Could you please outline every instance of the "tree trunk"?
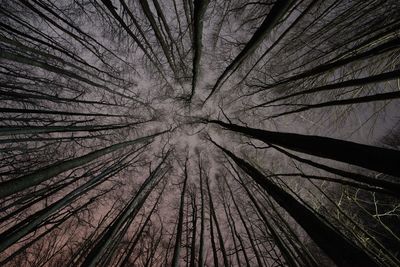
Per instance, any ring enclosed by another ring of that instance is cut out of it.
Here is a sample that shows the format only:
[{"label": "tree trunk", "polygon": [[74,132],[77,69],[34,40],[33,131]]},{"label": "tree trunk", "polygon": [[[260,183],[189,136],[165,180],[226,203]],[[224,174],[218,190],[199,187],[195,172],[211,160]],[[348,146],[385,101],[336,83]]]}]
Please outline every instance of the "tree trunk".
[{"label": "tree trunk", "polygon": [[232,131],[241,133],[245,135],[262,141],[267,144],[273,144],[296,151],[319,157],[331,159],[342,162],[359,166],[368,169],[392,175],[396,177],[400,177],[400,166],[399,162],[400,156],[400,151],[372,146],[326,137],[280,132],[275,132],[252,128],[244,127],[238,125],[225,123],[221,121],[211,120],[206,122],[217,124]]},{"label": "tree trunk", "polygon": [[[379,265],[371,255],[367,254],[364,250],[351,242],[336,229],[322,221],[317,215],[299,202],[292,196],[266,178],[264,175],[245,161],[235,156],[233,153],[214,143],[217,146],[228,156],[248,175],[253,178],[255,182],[259,184],[278,204],[288,212],[291,216],[307,233],[314,242],[339,266],[349,267],[350,266],[359,267],[366,266],[374,266],[378,267]],[[326,242],[327,239],[331,242]]]}]

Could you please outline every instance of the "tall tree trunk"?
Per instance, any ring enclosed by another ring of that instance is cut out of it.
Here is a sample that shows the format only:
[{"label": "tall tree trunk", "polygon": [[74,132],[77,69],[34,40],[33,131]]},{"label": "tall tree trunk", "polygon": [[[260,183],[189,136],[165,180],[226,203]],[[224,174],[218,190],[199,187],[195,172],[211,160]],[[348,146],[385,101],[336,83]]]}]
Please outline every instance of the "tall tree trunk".
[{"label": "tall tree trunk", "polygon": [[170,66],[174,73],[176,72],[175,67],[172,60],[172,56],[169,52],[168,46],[164,39],[158,26],[155,20],[152,12],[149,5],[148,4],[147,0],[139,0],[139,1],[144,13],[149,21],[152,28],[159,43]]},{"label": "tall tree trunk", "polygon": [[199,73],[202,50],[203,19],[205,13],[209,2],[209,0],[194,0],[194,7],[193,42],[192,46],[193,48],[193,61],[192,72],[193,76],[192,81],[192,88],[190,96],[190,100],[194,96],[197,82]]},{"label": "tall tree trunk", "polygon": [[187,183],[188,176],[187,169],[187,160],[185,161],[184,174],[184,179],[183,186],[180,199],[180,204],[178,216],[178,220],[176,233],[176,237],[173,256],[171,266],[176,267],[180,266],[179,265],[180,254],[182,237],[183,227],[185,199],[185,195]]},{"label": "tall tree trunk", "polygon": [[257,266],[263,266],[260,257],[258,250],[256,247],[253,239],[246,221],[241,211],[241,209],[237,203],[235,199],[234,195],[230,186],[226,180],[224,175],[225,182],[227,186],[229,192],[233,203],[235,207],[241,221],[243,225],[249,240],[250,244],[252,248],[257,262]]},{"label": "tall tree trunk", "polygon": [[335,89],[351,87],[367,85],[373,83],[377,83],[396,79],[400,77],[400,70],[395,70],[393,71],[387,72],[363,78],[354,79],[336,83],[321,86],[293,93],[280,97],[271,100],[257,105],[252,107],[246,110],[249,110],[261,107],[267,106],[273,103],[291,98],[297,96],[301,96]]},{"label": "tall tree trunk", "polygon": [[157,207],[163,193],[166,186],[166,182],[161,191],[147,217],[138,231],[133,237],[132,240],[127,249],[125,257],[121,258],[122,260],[119,266],[124,267],[124,266],[128,266],[129,259],[137,245],[144,231],[151,219],[151,217],[156,208]]},{"label": "tall tree trunk", "polygon": [[[274,145],[269,145],[273,148],[287,156],[297,161],[330,173],[354,180],[363,184],[356,183],[348,181],[337,181],[337,179],[332,179],[325,177],[321,177],[320,179],[324,180],[352,186],[358,188],[370,191],[393,195],[396,196],[400,196],[400,185],[396,183],[391,182],[384,180],[369,177],[364,175],[335,168],[303,158]],[[303,177],[312,179],[317,177],[309,176],[302,174],[300,175]]]},{"label": "tall tree trunk", "polygon": [[372,146],[336,139],[326,137],[280,132],[275,132],[252,128],[245,127],[233,124],[230,124],[215,120],[210,120],[206,122],[218,124],[225,128],[248,136],[262,141],[267,144],[273,144],[296,151],[316,156],[335,160],[359,166],[368,169],[384,173],[398,177],[400,177],[400,166],[399,162],[400,156],[400,151]]},{"label": "tall tree trunk", "polygon": [[0,234],[0,253],[6,249],[25,236],[33,231],[38,229],[47,219],[57,211],[74,202],[78,198],[86,193],[90,190],[102,183],[112,176],[119,172],[124,166],[120,166],[116,165],[109,168],[97,175],[81,186],[69,193],[61,199],[57,201],[45,208],[29,216],[20,222],[14,225],[10,228]]},{"label": "tall tree trunk", "polygon": [[[372,256],[368,254],[361,248],[350,241],[341,233],[336,229],[322,221],[316,213],[304,206],[291,195],[273,183],[255,168],[245,161],[237,157],[231,152],[215,143],[213,143],[217,146],[230,158],[249,176],[253,178],[255,182],[259,184],[278,204],[288,212],[291,216],[307,233],[314,242],[339,266],[372,266],[378,267],[379,265]],[[328,240],[331,242],[326,242]]]},{"label": "tall tree trunk", "polygon": [[80,157],[75,158],[59,162],[48,166],[38,170],[30,174],[26,175],[10,180],[0,183],[0,198],[4,198],[10,195],[23,190],[31,187],[38,184],[66,171],[67,171],[86,164],[100,157],[125,147],[133,145],[141,142],[146,141],[159,135],[165,132],[160,132],[149,136],[143,137],[137,139],[116,144],[110,146],[87,154]]},{"label": "tall tree trunk", "polygon": [[214,86],[209,94],[206,99],[207,100],[211,97],[224,81],[223,81],[227,76],[232,74],[240,65],[244,60],[250,56],[270,33],[279,21],[285,14],[294,2],[293,0],[282,0],[274,3],[272,8],[266,17],[263,22],[250,39],[240,53],[239,53],[218,78]]},{"label": "tall tree trunk", "polygon": [[209,213],[210,232],[210,236],[211,244],[213,255],[213,262],[215,267],[218,267],[219,265],[218,255],[216,246],[214,232],[213,221],[213,217],[211,214],[211,210]]},{"label": "tall tree trunk", "polygon": [[218,239],[220,247],[221,252],[223,257],[224,266],[227,267],[229,266],[229,263],[225,248],[224,239],[222,235],[222,232],[220,228],[216,214],[214,207],[212,196],[209,183],[209,178],[207,177],[206,181],[206,185],[208,193],[209,201],[210,212],[210,216],[212,217],[216,227]]},{"label": "tall tree trunk", "polygon": [[200,239],[199,250],[198,265],[199,267],[203,267],[204,265],[204,242],[205,222],[205,209],[203,185],[203,174],[202,176],[203,169],[201,163],[201,159],[199,154],[198,159],[199,174],[200,182],[200,186],[199,184],[200,190],[201,203],[200,220]]},{"label": "tall tree trunk", "polygon": [[[266,89],[296,81],[305,78],[310,77],[330,71],[338,68],[350,63],[360,60],[365,60],[372,57],[393,51],[397,50],[399,46],[400,42],[400,38],[394,38],[389,40],[384,43],[365,51],[354,55],[354,48],[349,53],[350,55],[346,57],[340,57],[338,60],[319,65],[314,68],[281,80],[269,85],[263,88]],[[378,40],[374,40],[374,44],[375,42]]]},{"label": "tall tree trunk", "polygon": [[138,191],[125,207],[114,221],[104,230],[96,244],[90,251],[81,265],[82,267],[97,266],[97,263],[101,260],[104,253],[109,248],[112,241],[117,235],[121,234],[121,229],[123,229],[127,222],[131,222],[136,215],[147,198],[155,187],[165,175],[169,168],[162,168],[170,153],[169,151],[168,151],[155,169],[150,174],[146,180],[139,189]]},{"label": "tall tree trunk", "polygon": [[191,194],[192,218],[192,232],[190,250],[190,267],[195,267],[196,251],[196,243],[197,219],[197,208],[196,199],[196,195],[194,192]]},{"label": "tall tree trunk", "polygon": [[[306,111],[313,109],[326,107],[346,105],[366,103],[370,102],[383,101],[398,99],[400,98],[400,92],[396,91],[395,92],[391,92],[378,94],[359,97],[354,98],[350,99],[336,100],[318,103],[316,104],[294,104],[298,106],[304,106],[297,109],[276,114],[268,117],[269,119],[274,118],[280,117],[286,115],[293,114]],[[293,104],[281,104],[290,106]]]}]

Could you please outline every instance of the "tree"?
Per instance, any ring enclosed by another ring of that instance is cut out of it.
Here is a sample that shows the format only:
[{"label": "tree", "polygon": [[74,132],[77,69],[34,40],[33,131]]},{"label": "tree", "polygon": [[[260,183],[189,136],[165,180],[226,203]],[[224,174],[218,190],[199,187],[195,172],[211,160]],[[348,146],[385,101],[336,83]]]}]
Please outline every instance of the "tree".
[{"label": "tree", "polygon": [[222,0],[104,0],[98,1],[2,0],[0,8],[0,266],[287,266],[399,266],[400,213],[399,125],[397,115],[399,96],[399,48],[400,4],[394,0],[303,0],[226,1]]}]

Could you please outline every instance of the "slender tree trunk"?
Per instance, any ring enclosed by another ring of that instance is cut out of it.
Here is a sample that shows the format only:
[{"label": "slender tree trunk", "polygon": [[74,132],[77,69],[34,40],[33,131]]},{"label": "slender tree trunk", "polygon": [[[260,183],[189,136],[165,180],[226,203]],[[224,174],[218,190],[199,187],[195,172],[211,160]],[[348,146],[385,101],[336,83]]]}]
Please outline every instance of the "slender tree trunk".
[{"label": "slender tree trunk", "polygon": [[201,159],[198,155],[198,159],[199,173],[200,183],[199,187],[200,187],[201,206],[200,217],[201,215],[200,222],[200,237],[199,252],[198,265],[199,267],[203,267],[204,265],[204,242],[205,222],[205,213],[204,200],[203,181],[203,177],[202,173],[203,171],[201,163]]},{"label": "slender tree trunk", "polygon": [[219,266],[219,264],[217,250],[215,242],[214,232],[213,223],[213,216],[211,214],[211,210],[209,213],[210,231],[210,235],[211,243],[213,254],[213,258],[214,266],[217,267]]},{"label": "slender tree trunk", "polygon": [[[23,134],[33,134],[63,132],[63,133],[68,132],[92,132],[112,130],[116,130],[134,126],[142,122],[138,122],[136,123],[128,124],[124,124],[118,125],[120,124],[100,125],[88,125],[76,126],[72,125],[64,126],[31,126],[9,127],[5,127],[0,129],[0,136],[12,135]],[[79,138],[78,136],[73,138]],[[20,140],[22,139],[17,139]],[[33,139],[28,139],[31,140]]]},{"label": "slender tree trunk", "polygon": [[169,155],[169,150],[163,158],[156,168],[150,174],[137,193],[126,206],[114,221],[104,230],[96,244],[91,250],[86,257],[84,261],[81,265],[82,267],[97,266],[97,264],[102,257],[105,251],[109,248],[112,241],[120,232],[120,231],[125,225],[129,221],[130,223],[132,218],[134,218],[149,195],[155,187],[165,175],[168,169],[163,169],[163,164],[164,166],[166,160]]},{"label": "slender tree trunk", "polygon": [[233,124],[230,124],[215,120],[206,121],[217,124],[232,131],[241,133],[248,136],[262,141],[267,144],[273,144],[300,152],[316,156],[335,160],[359,166],[368,169],[384,173],[398,177],[400,177],[400,166],[399,161],[400,155],[400,151],[372,146],[332,138],[308,135],[280,132],[275,132],[252,128],[245,127]]},{"label": "slender tree trunk", "polygon": [[260,257],[258,250],[256,247],[253,239],[249,229],[247,225],[247,223],[242,214],[241,209],[238,205],[234,197],[234,195],[230,186],[226,180],[224,175],[225,182],[227,186],[229,192],[233,203],[235,207],[241,221],[243,225],[249,240],[250,244],[252,248],[257,262],[257,266],[263,266]]},{"label": "slender tree trunk", "polygon": [[243,61],[251,55],[268,35],[269,35],[271,31],[285,14],[294,2],[291,0],[282,0],[275,3],[263,22],[250,39],[242,50],[229,65],[224,71],[221,76],[218,77],[217,81],[206,99],[207,100],[209,99],[223,82],[223,81],[227,76],[232,74],[240,65]]},{"label": "slender tree trunk", "polygon": [[295,267],[297,266],[294,255],[291,252],[286,243],[282,238],[280,234],[275,228],[270,221],[273,219],[268,219],[257,200],[250,191],[242,180],[241,179],[241,184],[243,188],[244,188],[254,207],[259,216],[260,216],[265,224],[266,228],[277,246],[283,258],[288,266]]},{"label": "slender tree trunk", "polygon": [[133,239],[131,243],[127,249],[126,255],[119,266],[123,267],[128,265],[130,257],[131,256],[143,233],[146,227],[150,221],[153,214],[156,209],[164,191],[166,186],[166,183],[165,183],[156,200],[146,219],[138,231],[133,237]]},{"label": "slender tree trunk", "polygon": [[305,10],[301,13],[279,37],[272,45],[268,47],[268,48],[257,61],[250,69],[250,70],[246,72],[245,76],[241,79],[240,83],[242,83],[250,74],[253,70],[259,63],[275,46],[279,44],[281,40],[285,37],[288,32],[293,29],[296,24],[306,15],[307,15],[310,10],[318,3],[318,0],[312,0]]},{"label": "slender tree trunk", "polygon": [[193,51],[193,61],[192,72],[193,76],[192,81],[192,90],[190,96],[190,100],[194,95],[199,73],[201,56],[202,50],[202,45],[203,23],[203,18],[207,8],[209,0],[194,0],[194,13],[193,36],[193,45],[192,43]]},{"label": "slender tree trunk", "polygon": [[[307,233],[314,242],[339,266],[379,266],[375,260],[361,248],[351,242],[336,229],[322,221],[317,215],[299,202],[292,196],[266,178],[265,176],[247,162],[235,156],[233,153],[214,143],[217,146],[228,156],[248,175],[253,178],[255,182],[259,184],[278,204],[288,212]],[[330,240],[330,242],[325,241]]]},{"label": "slender tree trunk", "polygon": [[192,206],[192,231],[190,251],[190,267],[195,267],[196,251],[196,241],[197,221],[197,212],[196,195],[194,192],[191,196],[192,202],[191,200]]},{"label": "slender tree trunk", "polygon": [[[291,158],[297,161],[330,173],[344,177],[363,183],[364,184],[360,184],[347,181],[337,181],[337,179],[332,179],[325,177],[319,179],[321,179],[355,187],[370,191],[372,191],[386,194],[390,194],[396,196],[400,196],[400,185],[396,183],[391,182],[379,179],[373,178],[360,174],[342,170],[335,168],[300,157],[289,152],[279,147],[273,145],[269,145],[273,148]],[[312,179],[316,179],[318,177],[312,177],[302,174],[300,175],[303,177]]]},{"label": "slender tree trunk", "polygon": [[[359,97],[350,99],[338,100],[329,101],[315,104],[295,104],[295,106],[304,106],[298,109],[297,109],[276,114],[269,117],[269,119],[274,118],[280,117],[286,115],[293,114],[306,111],[313,109],[326,107],[346,105],[365,103],[371,102],[392,100],[400,98],[400,92],[396,91],[395,92],[391,92],[378,94]],[[293,105],[291,104],[281,104],[284,105]]]},{"label": "slender tree trunk", "polygon": [[219,226],[218,221],[214,207],[213,201],[209,184],[209,180],[207,178],[206,180],[206,185],[208,193],[210,210],[210,213],[213,218],[213,220],[215,223],[218,238],[221,252],[223,257],[224,266],[227,267],[229,266],[229,263],[228,258],[226,252],[224,241],[221,230]]},{"label": "slender tree trunk", "polygon": [[400,42],[400,38],[393,38],[382,44],[374,47],[368,50],[355,55],[354,54],[354,50],[355,49],[351,50],[350,56],[336,60],[336,61],[325,63],[327,64],[320,65],[310,70],[305,71],[299,74],[294,75],[291,77],[280,80],[273,84],[263,87],[266,89],[296,81],[305,78],[310,77],[330,71],[343,66],[352,62],[360,60],[365,60],[371,57],[379,55],[396,50],[399,46]]},{"label": "slender tree trunk", "polygon": [[0,183],[0,198],[4,198],[10,195],[28,188],[38,184],[66,171],[70,170],[88,163],[100,157],[125,147],[133,145],[141,142],[146,141],[154,137],[163,133],[164,132],[160,132],[149,136],[138,138],[138,139],[120,143],[89,153],[80,157],[67,160],[56,163],[43,168],[36,171],[30,174],[26,175],[10,180]]},{"label": "slender tree trunk", "polygon": [[0,252],[3,251],[26,235],[37,229],[42,224],[53,214],[57,211],[61,209],[70,204],[79,197],[86,193],[90,190],[102,183],[108,178],[113,175],[117,173],[121,170],[121,166],[114,166],[104,171],[98,175],[89,180],[88,182],[69,193],[61,199],[41,210],[28,217],[0,234]]},{"label": "slender tree trunk", "polygon": [[170,66],[174,73],[176,72],[175,67],[172,60],[172,56],[169,52],[168,46],[166,43],[156,22],[149,6],[147,2],[147,0],[139,0],[139,1],[144,13],[149,21],[152,28],[159,43]]},{"label": "slender tree trunk", "polygon": [[297,96],[301,96],[319,92],[336,89],[350,87],[368,85],[366,84],[376,83],[393,80],[400,77],[400,70],[395,70],[393,71],[387,72],[376,75],[370,76],[363,78],[354,79],[341,82],[321,86],[314,88],[301,91],[290,94],[285,96],[279,97],[264,103],[255,106],[250,108],[249,110],[255,108],[267,106],[272,103],[279,101],[285,100]]},{"label": "slender tree trunk", "polygon": [[176,237],[173,256],[171,266],[176,267],[180,266],[179,265],[180,254],[182,237],[183,227],[184,214],[185,196],[186,189],[188,176],[187,169],[187,161],[186,159],[184,170],[184,179],[183,186],[180,199],[180,204],[178,216],[178,221],[177,226]]}]

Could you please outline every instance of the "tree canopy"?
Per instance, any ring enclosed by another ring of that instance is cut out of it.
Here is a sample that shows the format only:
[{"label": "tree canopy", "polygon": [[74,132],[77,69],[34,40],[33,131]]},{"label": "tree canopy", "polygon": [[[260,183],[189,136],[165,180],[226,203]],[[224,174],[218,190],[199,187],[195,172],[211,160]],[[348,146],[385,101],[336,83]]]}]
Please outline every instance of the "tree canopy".
[{"label": "tree canopy", "polygon": [[400,266],[400,123],[398,114],[400,93],[400,2],[393,0],[263,0],[259,1],[227,0],[1,0],[0,8],[0,266],[344,266]]}]

